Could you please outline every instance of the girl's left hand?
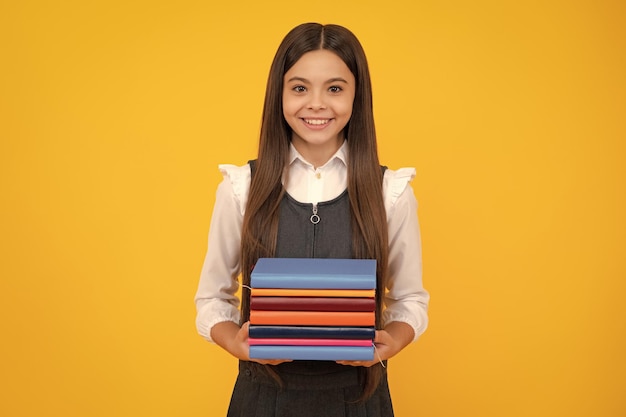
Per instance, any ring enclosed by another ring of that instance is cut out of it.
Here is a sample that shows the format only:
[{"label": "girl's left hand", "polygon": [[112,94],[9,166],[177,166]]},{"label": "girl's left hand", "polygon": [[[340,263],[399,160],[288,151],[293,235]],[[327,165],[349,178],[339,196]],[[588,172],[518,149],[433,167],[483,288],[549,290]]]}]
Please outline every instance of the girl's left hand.
[{"label": "girl's left hand", "polygon": [[375,334],[374,345],[375,345],[374,358],[372,361],[337,361],[337,363],[344,365],[370,367],[385,360],[389,359],[398,353],[413,340],[413,329],[405,323],[397,322],[392,322],[383,330],[377,330]]},{"label": "girl's left hand", "polygon": [[344,365],[370,367],[384,360],[386,360],[398,353],[402,349],[396,346],[392,337],[386,330],[378,330],[375,335],[374,344],[375,344],[374,359],[373,361],[337,361],[337,363]]}]

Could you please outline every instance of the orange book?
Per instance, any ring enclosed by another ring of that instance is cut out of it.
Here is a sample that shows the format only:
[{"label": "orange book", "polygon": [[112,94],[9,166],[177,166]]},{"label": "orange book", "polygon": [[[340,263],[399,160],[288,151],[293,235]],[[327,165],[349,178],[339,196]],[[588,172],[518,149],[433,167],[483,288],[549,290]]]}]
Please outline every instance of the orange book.
[{"label": "orange book", "polygon": [[250,325],[278,325],[323,326],[375,326],[375,312],[331,312],[309,311],[282,311],[250,310]]},{"label": "orange book", "polygon": [[297,297],[307,297],[305,296],[314,297],[368,297],[372,298],[375,297],[375,289],[368,290],[318,289],[295,289],[273,288],[251,288],[251,296],[274,296]]}]

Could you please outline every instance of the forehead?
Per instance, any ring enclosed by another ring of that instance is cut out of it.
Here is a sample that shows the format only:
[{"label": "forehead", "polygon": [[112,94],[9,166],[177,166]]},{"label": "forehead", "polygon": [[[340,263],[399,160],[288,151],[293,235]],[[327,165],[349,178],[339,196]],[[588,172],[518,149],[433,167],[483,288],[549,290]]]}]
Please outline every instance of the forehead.
[{"label": "forehead", "polygon": [[286,79],[295,76],[301,77],[309,79],[330,77],[347,77],[352,75],[349,69],[342,59],[338,55],[331,51],[323,49],[311,51],[304,54],[300,58],[285,74]]}]

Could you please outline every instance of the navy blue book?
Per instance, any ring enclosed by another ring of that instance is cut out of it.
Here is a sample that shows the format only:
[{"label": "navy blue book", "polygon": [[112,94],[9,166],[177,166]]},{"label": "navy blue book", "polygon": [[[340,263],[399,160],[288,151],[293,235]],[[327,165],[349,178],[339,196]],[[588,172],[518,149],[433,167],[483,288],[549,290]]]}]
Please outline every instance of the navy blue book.
[{"label": "navy blue book", "polygon": [[254,338],[310,338],[333,339],[368,339],[373,340],[375,337],[375,327],[348,327],[318,326],[282,326],[260,325],[250,325],[249,330],[249,337]]},{"label": "navy blue book", "polygon": [[371,361],[374,357],[374,346],[365,347],[361,346],[297,346],[275,345],[251,345],[249,351],[250,359],[281,359],[304,360],[328,360],[333,361],[342,360]]},{"label": "navy blue book", "polygon": [[251,274],[251,287],[256,288],[312,289],[352,289],[365,290],[376,289],[376,260],[366,259],[339,259],[317,258],[259,258]]}]

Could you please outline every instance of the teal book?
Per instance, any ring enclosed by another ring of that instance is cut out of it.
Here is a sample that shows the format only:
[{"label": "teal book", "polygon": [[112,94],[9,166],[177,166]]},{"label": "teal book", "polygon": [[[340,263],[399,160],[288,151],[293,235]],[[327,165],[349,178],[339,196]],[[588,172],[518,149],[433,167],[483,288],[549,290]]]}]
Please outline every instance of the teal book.
[{"label": "teal book", "polygon": [[259,258],[251,274],[251,288],[309,289],[346,289],[367,290],[376,289],[376,260],[366,259],[340,259],[318,258]]}]

